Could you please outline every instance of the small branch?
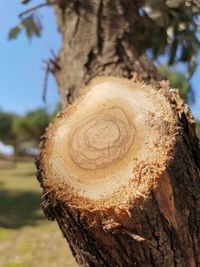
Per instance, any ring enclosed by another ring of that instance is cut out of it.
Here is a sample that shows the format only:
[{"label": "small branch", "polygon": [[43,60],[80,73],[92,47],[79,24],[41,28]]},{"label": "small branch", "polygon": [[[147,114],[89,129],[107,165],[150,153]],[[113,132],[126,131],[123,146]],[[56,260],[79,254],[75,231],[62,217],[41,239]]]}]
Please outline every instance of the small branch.
[{"label": "small branch", "polygon": [[34,11],[38,9],[43,7],[48,6],[55,4],[56,3],[52,3],[47,2],[43,3],[42,3],[35,6],[20,13],[19,16],[21,18],[25,15]]},{"label": "small branch", "polygon": [[50,51],[52,55],[54,62],[56,60],[57,56],[54,50],[51,48]]},{"label": "small branch", "polygon": [[43,83],[42,98],[43,102],[46,102],[46,97],[48,82],[48,76],[51,71],[52,74],[55,70],[56,69],[60,70],[61,69],[59,65],[57,64],[55,60],[51,59],[49,59],[44,61],[45,65],[45,74]]},{"label": "small branch", "polygon": [[50,57],[49,62],[49,64],[54,67],[50,68],[50,71],[53,72],[54,72],[55,69],[59,70],[62,68],[57,64],[56,59],[51,59]]},{"label": "small branch", "polygon": [[48,77],[50,70],[50,66],[49,62],[46,62],[45,70],[45,74],[43,83],[42,98],[43,102],[46,102],[46,96],[48,81]]}]

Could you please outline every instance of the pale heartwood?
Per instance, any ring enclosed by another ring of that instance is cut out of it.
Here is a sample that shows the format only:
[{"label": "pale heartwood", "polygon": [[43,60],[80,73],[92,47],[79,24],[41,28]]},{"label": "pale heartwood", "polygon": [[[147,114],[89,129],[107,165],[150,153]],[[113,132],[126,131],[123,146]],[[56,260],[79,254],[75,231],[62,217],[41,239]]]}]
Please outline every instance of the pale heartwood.
[{"label": "pale heartwood", "polygon": [[[137,12],[133,1],[92,1],[86,6],[83,1],[75,1],[68,5],[55,6],[56,16],[63,39],[63,45],[58,60],[60,69],[54,70],[61,96],[63,106],[67,106],[56,118],[47,130],[41,141],[41,153],[37,161],[38,179],[43,189],[43,211],[50,220],[56,220],[73,253],[77,263],[81,266],[97,267],[101,266],[126,267],[138,266],[195,267],[200,266],[200,174],[199,141],[195,132],[195,123],[188,105],[184,104],[177,90],[172,88],[168,82],[161,79],[152,63],[142,55],[143,50],[139,40],[134,40],[133,25],[137,25]],[[69,105],[80,91],[80,95],[73,104]]]}]

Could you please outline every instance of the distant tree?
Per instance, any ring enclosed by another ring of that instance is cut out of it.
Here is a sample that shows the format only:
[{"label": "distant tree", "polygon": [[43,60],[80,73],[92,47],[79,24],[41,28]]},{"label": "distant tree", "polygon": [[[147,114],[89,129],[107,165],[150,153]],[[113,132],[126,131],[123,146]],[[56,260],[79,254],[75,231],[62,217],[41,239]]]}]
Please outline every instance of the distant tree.
[{"label": "distant tree", "polygon": [[4,143],[10,145],[14,146],[14,150],[15,156],[18,152],[19,148],[19,141],[18,136],[14,128],[15,121],[19,118],[18,117],[16,114],[0,111],[0,140]]},{"label": "distant tree", "polygon": [[43,108],[39,108],[39,109],[29,112],[24,116],[17,119],[15,125],[15,130],[18,135],[21,142],[30,142],[33,146],[37,146],[40,140],[41,135],[44,134],[45,129],[48,125],[52,119],[51,115],[47,112],[47,110]]}]

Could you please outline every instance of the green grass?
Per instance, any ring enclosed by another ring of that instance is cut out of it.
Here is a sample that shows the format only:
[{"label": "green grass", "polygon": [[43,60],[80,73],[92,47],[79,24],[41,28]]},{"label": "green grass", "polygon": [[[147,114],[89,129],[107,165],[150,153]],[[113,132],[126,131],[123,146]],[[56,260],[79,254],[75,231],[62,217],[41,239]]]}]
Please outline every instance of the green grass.
[{"label": "green grass", "polygon": [[42,212],[40,206],[42,192],[35,177],[35,168],[33,163],[17,163],[16,166],[9,164],[4,166],[2,163],[0,166],[0,267],[36,267],[40,266],[45,267],[73,267],[77,266],[70,252],[66,242],[62,237],[61,233],[56,223],[47,221]]}]

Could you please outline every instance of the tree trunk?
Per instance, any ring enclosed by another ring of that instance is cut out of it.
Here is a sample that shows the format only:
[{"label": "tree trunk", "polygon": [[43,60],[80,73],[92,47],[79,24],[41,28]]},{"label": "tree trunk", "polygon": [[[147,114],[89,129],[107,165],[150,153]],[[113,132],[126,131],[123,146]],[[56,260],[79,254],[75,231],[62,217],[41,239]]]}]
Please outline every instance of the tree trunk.
[{"label": "tree trunk", "polygon": [[[79,1],[66,1],[60,6],[56,7],[56,11],[57,19],[63,42],[62,48],[59,56],[57,60],[57,64],[60,68],[55,68],[54,72],[60,93],[63,107],[65,107],[68,103],[72,103],[79,93],[79,90],[93,78],[100,75],[114,75],[120,77],[132,78],[135,72],[141,76],[146,81],[151,82],[160,78],[153,64],[143,55],[149,44],[152,34],[155,30],[152,26],[148,17],[140,17],[138,11],[138,7],[135,1],[107,0],[98,0],[87,1],[81,0]],[[142,34],[138,34],[136,27],[140,26]]]},{"label": "tree trunk", "polygon": [[[55,69],[55,74],[64,106],[73,101],[82,86],[89,83],[80,98],[57,117],[46,133],[41,144],[42,151],[37,163],[39,180],[44,190],[43,210],[49,219],[56,219],[64,236],[67,240],[79,266],[95,266],[167,266],[194,267],[200,266],[200,174],[199,145],[195,130],[195,124],[189,109],[183,102],[175,89],[171,89],[167,82],[161,81],[152,63],[142,56],[146,48],[145,38],[134,36],[134,28],[140,19],[134,1],[113,1],[109,0],[91,1],[87,5],[81,0],[61,4],[56,10],[59,27],[63,38],[63,46],[57,62],[59,68]],[[93,80],[95,76],[109,75],[128,78],[132,80],[109,77]],[[143,23],[149,23],[146,18]]]}]

